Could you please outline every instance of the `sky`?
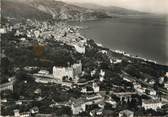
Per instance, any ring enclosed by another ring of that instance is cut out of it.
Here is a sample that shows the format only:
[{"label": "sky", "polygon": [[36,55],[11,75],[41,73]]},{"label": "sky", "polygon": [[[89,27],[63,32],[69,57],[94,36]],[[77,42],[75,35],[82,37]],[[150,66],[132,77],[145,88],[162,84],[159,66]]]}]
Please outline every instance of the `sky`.
[{"label": "sky", "polygon": [[136,10],[146,12],[150,12],[160,14],[167,14],[168,16],[168,0],[59,0],[62,1],[72,3],[74,2],[79,3],[92,3],[105,6],[116,6],[124,8]]}]

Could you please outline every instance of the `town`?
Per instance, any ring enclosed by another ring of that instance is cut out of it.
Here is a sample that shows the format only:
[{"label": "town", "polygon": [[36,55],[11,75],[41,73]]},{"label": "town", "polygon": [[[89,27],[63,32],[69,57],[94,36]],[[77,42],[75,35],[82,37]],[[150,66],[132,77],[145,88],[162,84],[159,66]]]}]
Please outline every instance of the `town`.
[{"label": "town", "polygon": [[1,35],[1,83],[0,87],[1,99],[1,117],[28,117],[33,116],[37,117],[80,116],[103,117],[101,116],[120,117],[138,117],[145,116],[149,117],[156,116],[164,116],[168,115],[168,67],[166,66],[158,65],[157,63],[138,58],[135,58],[119,51],[112,51],[98,44],[92,40],[86,38],[79,33],[82,27],[76,26],[72,26],[67,23],[59,21],[58,22],[50,21],[46,22],[27,19],[26,21],[13,23],[13,19],[8,18],[4,18],[2,22],[0,31]]}]

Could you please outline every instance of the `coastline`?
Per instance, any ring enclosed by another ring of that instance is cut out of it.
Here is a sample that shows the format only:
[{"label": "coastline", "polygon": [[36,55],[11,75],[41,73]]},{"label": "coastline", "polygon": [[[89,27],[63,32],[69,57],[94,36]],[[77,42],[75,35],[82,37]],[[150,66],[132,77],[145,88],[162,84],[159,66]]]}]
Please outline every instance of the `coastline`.
[{"label": "coastline", "polygon": [[[115,53],[120,54],[126,57],[129,57],[135,59],[143,60],[145,62],[149,62],[155,64],[164,66],[168,66],[168,65],[164,64],[162,64],[154,60],[148,59],[147,58],[136,55],[131,54],[123,50],[113,49],[105,47],[102,43],[99,43],[97,42],[93,39],[89,39],[84,36],[80,34],[81,36],[88,40],[94,40],[94,41],[98,47],[102,47],[109,50],[110,51]],[[80,27],[80,29],[85,29],[82,27]]]},{"label": "coastline", "polygon": [[[168,66],[168,64],[166,62],[162,61],[157,61],[156,59],[150,58],[149,58],[146,56],[144,55],[143,57],[143,53],[141,56],[141,53],[139,53],[140,55],[137,54],[132,52],[131,54],[130,52],[120,49],[114,49],[113,47],[113,49],[109,47],[103,45],[102,42],[100,42],[96,41],[97,40],[93,38],[92,40],[94,40],[96,44],[97,43],[100,47],[101,46],[110,50],[113,52],[117,52],[115,53],[119,52],[117,53],[122,54],[125,56],[130,57],[136,59],[140,59],[146,62],[150,62],[156,64],[167,66]],[[83,26],[85,27],[81,26],[80,25],[81,29],[80,27],[79,32],[83,37],[83,34],[81,34],[82,29],[83,30],[87,30],[86,29],[90,27],[88,26]],[[86,37],[86,35],[84,35],[85,39]],[[89,38],[88,36],[87,38]],[[78,24],[77,25],[78,27]]]},{"label": "coastline", "polygon": [[[153,60],[144,58],[136,55],[132,55],[122,50],[112,49],[106,48],[111,51],[116,53],[121,54],[127,57],[130,57],[136,59],[140,59],[146,62],[151,62],[152,63],[161,65],[161,64]],[[97,43],[96,41],[97,46],[107,48],[102,45],[104,44]]]}]

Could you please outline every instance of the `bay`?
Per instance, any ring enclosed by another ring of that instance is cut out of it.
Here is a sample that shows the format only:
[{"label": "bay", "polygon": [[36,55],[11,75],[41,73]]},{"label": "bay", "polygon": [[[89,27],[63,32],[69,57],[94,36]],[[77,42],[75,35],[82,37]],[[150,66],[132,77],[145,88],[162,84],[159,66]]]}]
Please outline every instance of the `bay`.
[{"label": "bay", "polygon": [[80,22],[71,22],[71,25],[78,25],[84,27],[88,27],[81,30],[81,34],[90,39],[92,39],[106,47],[112,49],[122,50],[133,55],[135,55],[156,61],[161,64],[167,65],[168,60],[166,53],[167,52],[167,46],[166,44],[167,40],[166,29],[167,27],[166,22],[154,21],[150,20],[138,19],[126,19],[114,18],[112,19],[106,19],[94,21]]}]

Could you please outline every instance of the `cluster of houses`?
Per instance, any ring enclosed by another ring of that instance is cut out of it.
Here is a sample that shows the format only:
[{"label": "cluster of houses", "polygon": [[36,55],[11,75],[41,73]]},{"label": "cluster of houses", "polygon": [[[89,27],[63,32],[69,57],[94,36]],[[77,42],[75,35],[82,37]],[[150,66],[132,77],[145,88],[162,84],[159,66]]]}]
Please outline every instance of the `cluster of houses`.
[{"label": "cluster of houses", "polygon": [[134,87],[134,88],[140,95],[145,94],[152,96],[156,96],[157,94],[155,90],[151,88],[148,88],[144,87],[140,84],[136,82],[133,83]]},{"label": "cluster of houses", "polygon": [[68,45],[72,46],[78,53],[85,54],[85,46],[87,39],[78,33],[78,31],[80,27],[76,26],[70,26],[64,23],[62,23],[60,22],[53,25],[47,22],[43,22],[33,21],[28,19],[25,24],[19,23],[14,24],[16,25],[11,25],[7,23],[0,28],[0,34],[4,34],[8,32],[15,31],[15,36],[19,37],[20,45],[25,46],[30,44],[29,41],[31,40],[38,41],[39,44],[45,44],[44,41],[47,40],[51,39],[65,43]]},{"label": "cluster of houses", "polygon": [[[72,112],[73,115],[77,115],[87,110],[86,107],[91,105],[96,104],[99,106],[99,107],[100,108],[90,112],[90,114],[91,116],[95,114],[98,115],[102,115],[105,103],[108,104],[109,104],[114,108],[118,107],[117,106],[117,102],[110,97],[105,99],[105,97],[104,96],[100,94],[100,89],[99,85],[95,82],[94,81],[92,82],[80,87],[81,91],[85,96],[77,99],[72,99],[68,105],[71,108]],[[38,79],[41,84],[44,80],[46,84],[47,82],[47,80],[50,84],[52,82],[56,83],[61,82],[63,83],[64,82],[64,78],[70,79],[70,77],[72,81],[82,73],[82,66],[81,62],[73,64],[69,67],[58,67],[54,66],[53,69],[53,74],[50,74],[49,71],[44,70],[40,70],[38,73],[34,74],[36,80],[37,82]],[[117,96],[120,98],[121,98],[125,100],[129,100],[131,99],[131,95],[138,94],[136,93],[142,94],[146,93],[146,90],[148,89],[143,89],[143,87],[139,84],[135,82],[133,82],[133,85],[136,91],[137,92],[132,92],[116,93],[112,92],[112,94]],[[142,104],[141,106],[146,110],[151,109],[157,111],[157,109],[160,109],[164,104],[161,100],[151,99],[149,100],[142,100]],[[119,113],[119,117],[124,117],[122,116],[127,115],[129,117],[133,117],[134,115],[134,113],[132,111],[128,110],[124,110],[120,112]],[[14,115],[17,117],[26,116],[30,115],[30,111],[29,113],[19,113],[19,111],[17,110],[15,110]],[[13,90],[13,85],[8,85],[8,86],[5,84],[6,89],[4,87],[4,91],[5,90],[8,89]],[[152,96],[156,96],[156,92],[151,89],[151,90],[148,94]],[[103,70],[100,70],[100,76],[103,77],[104,77],[105,73]],[[124,80],[130,81],[131,83],[131,80],[124,77]],[[38,90],[34,92],[39,94],[39,90]],[[26,68],[27,69],[29,70],[30,69]],[[21,104],[19,103],[18,103],[16,104]],[[68,87],[68,82],[67,85]]]},{"label": "cluster of houses", "polygon": [[[85,52],[86,39],[79,34],[76,29],[61,23],[53,26],[45,22],[41,23],[37,22],[32,22],[30,19],[26,25],[21,24],[17,24],[13,26],[7,25],[0,29],[0,34],[4,34],[15,29],[15,36],[21,37],[19,41],[25,42],[29,38],[37,39],[36,40],[41,43],[47,39],[53,38],[56,40],[61,41],[69,45],[73,46],[78,53],[84,54]],[[101,92],[99,84],[93,81],[93,82],[83,85],[79,87],[81,92],[84,96],[77,99],[71,99],[67,104],[71,109],[73,115],[77,115],[87,110],[86,107],[94,104],[98,104],[99,109],[94,111],[89,112],[91,116],[94,116],[94,112],[97,115],[102,115],[104,108],[104,104],[110,104],[113,108],[117,108],[117,102],[109,96],[106,100],[105,95],[101,95]],[[71,88],[74,83],[78,85],[79,78],[82,73],[82,64],[80,60],[79,62],[67,67],[53,66],[52,73],[46,70],[41,70],[37,73],[34,73],[33,76],[36,82],[45,84],[52,83],[62,84],[63,86],[67,86]],[[116,93],[112,92],[112,94],[119,98],[121,102],[124,98],[125,101],[131,100],[131,96],[135,94],[143,95],[147,95],[152,99],[148,100],[142,100],[142,107],[146,110],[151,109],[156,111],[164,105],[162,101],[157,99],[157,93],[154,89],[147,87],[142,86],[141,84],[130,78],[124,75],[123,80],[132,83],[135,90],[135,92],[124,92]],[[38,113],[38,108],[30,109],[30,112],[24,113],[20,113],[19,110],[14,110],[14,117],[28,117],[32,114]],[[11,90],[13,91],[14,80],[10,78],[9,82],[0,85],[0,91]],[[119,113],[119,117],[123,117],[125,116],[130,117],[134,117],[134,112],[128,110],[124,110]],[[168,78],[168,71],[163,78],[162,76],[159,80],[159,83],[164,85],[164,89],[165,87],[168,91],[168,80],[165,80],[165,78]],[[99,73],[99,82],[103,82],[105,75],[105,71],[101,69]],[[110,60],[111,63],[116,64],[123,62],[121,59]],[[34,69],[39,69],[36,67],[24,67],[25,71],[30,71]],[[155,84],[155,80],[150,80],[146,82],[151,86]],[[94,70],[90,74],[92,78],[98,71]],[[131,56],[121,51],[115,51],[115,52],[123,54],[126,56]],[[39,94],[42,90],[38,89],[33,93]],[[107,54],[107,50],[102,50],[100,53]],[[15,102],[20,106],[21,102]]]},{"label": "cluster of houses", "polygon": [[12,112],[14,112],[14,116],[9,116],[12,117],[30,117],[34,114],[40,113],[39,112],[39,111],[38,107],[34,107],[32,108],[27,112],[20,112],[20,110],[18,109],[16,109]]},{"label": "cluster of houses", "polygon": [[[113,107],[111,108],[116,108],[117,104],[118,103],[109,96],[107,97],[106,98],[98,93],[93,95],[87,96],[84,98],[75,99],[73,102],[72,104],[71,102],[71,108],[73,115],[77,115],[81,113],[86,111],[86,107],[93,104],[97,104],[98,106],[99,107],[95,109],[90,111],[89,115],[93,117],[96,116],[103,116],[104,113],[106,113],[106,111],[104,111],[105,104],[109,104]],[[120,117],[132,117],[134,116],[134,112],[130,110],[123,110],[119,112],[118,115]]]},{"label": "cluster of houses", "polygon": [[73,100],[72,104],[71,105],[72,114],[77,115],[81,113],[86,111],[86,106],[88,106],[94,104],[98,104],[104,100],[104,97],[99,94],[92,94],[94,95],[89,95],[83,98],[81,98]]},{"label": "cluster of houses", "polygon": [[81,92],[82,93],[98,93],[100,91],[100,87],[96,84],[98,83],[94,83],[93,81],[92,86],[86,86],[82,87]]},{"label": "cluster of houses", "polygon": [[[124,78],[122,79],[133,84],[134,89],[139,93],[137,94],[143,95],[141,94],[150,95],[148,96],[155,98],[153,99],[157,99],[154,97],[157,97],[157,93],[156,90],[155,90],[152,88],[150,87],[153,87],[156,82],[156,81],[152,79],[150,80],[146,80],[145,78],[143,82],[143,80],[139,80],[139,81],[144,83],[145,84],[150,86],[148,87],[147,87],[136,81],[132,78],[126,74],[122,75],[122,77]],[[158,78],[158,83],[164,86],[165,89],[168,89],[168,80],[166,75],[165,73],[165,77],[162,77]]]}]

